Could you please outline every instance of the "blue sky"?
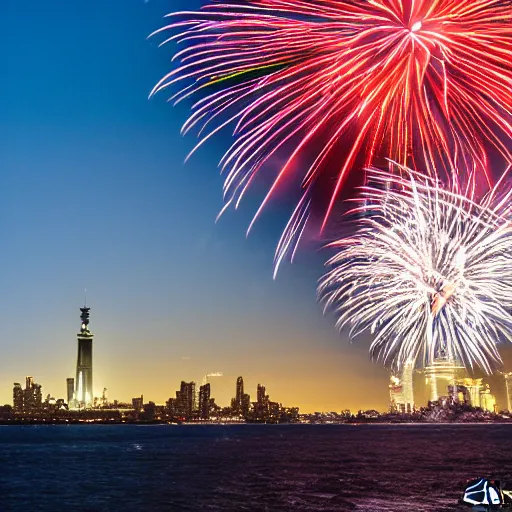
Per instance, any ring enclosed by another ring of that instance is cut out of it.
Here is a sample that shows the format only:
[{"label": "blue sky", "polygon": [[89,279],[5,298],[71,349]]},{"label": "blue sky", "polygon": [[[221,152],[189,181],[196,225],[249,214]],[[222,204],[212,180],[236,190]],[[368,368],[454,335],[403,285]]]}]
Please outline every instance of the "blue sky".
[{"label": "blue sky", "polygon": [[215,225],[215,218],[222,205],[221,186],[217,163],[229,141],[229,133],[202,148],[186,165],[182,162],[196,140],[191,136],[182,138],[178,131],[186,118],[189,104],[173,108],[164,93],[148,101],[149,90],[169,70],[172,47],[158,48],[158,41],[145,38],[161,25],[167,11],[199,7],[200,1],[128,0],[63,1],[3,0],[0,7],[0,55],[4,72],[0,85],[0,177],[1,288],[2,334],[0,338],[0,403],[11,403],[12,383],[32,374],[45,393],[64,397],[66,377],[74,375],[79,311],[87,287],[92,329],[96,336],[94,354],[96,392],[107,386],[110,397],[125,400],[140,394],[161,403],[174,393],[182,379],[199,380],[206,372],[223,371],[226,376],[212,383],[214,396],[224,405],[234,393],[236,375],[243,374],[252,396],[259,381],[266,385],[273,399],[300,406],[305,410],[387,407],[387,379],[385,370],[368,361],[367,342],[352,346],[334,330],[332,317],[323,317],[315,297],[316,280],[321,274],[324,255],[316,250],[301,253],[297,264],[285,266],[275,282],[271,280],[273,252],[288,212],[283,206],[273,204],[247,240],[244,233],[259,198],[254,193],[238,212],[229,212]]}]

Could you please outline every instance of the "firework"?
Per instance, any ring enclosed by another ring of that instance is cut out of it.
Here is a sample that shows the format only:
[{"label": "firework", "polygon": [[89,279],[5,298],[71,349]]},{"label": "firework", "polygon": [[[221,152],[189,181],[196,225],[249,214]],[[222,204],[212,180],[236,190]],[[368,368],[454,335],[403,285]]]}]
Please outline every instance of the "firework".
[{"label": "firework", "polygon": [[501,361],[497,348],[497,340],[512,339],[512,228],[510,222],[512,190],[504,195],[498,195],[500,182],[478,203],[452,189],[446,189],[437,181],[402,168],[409,175],[392,183],[385,172],[373,170],[370,174],[371,184],[363,188],[362,203],[355,209],[361,217],[359,228],[354,235],[334,243],[337,253],[328,263],[332,267],[321,281],[319,291],[326,307],[336,309],[338,327],[350,326],[349,336],[353,337],[365,331],[374,335],[370,353],[398,368],[407,361],[423,357],[423,363],[428,364],[442,352],[472,367],[475,363],[488,373]]},{"label": "firework", "polygon": [[[155,33],[178,30],[162,44],[174,40],[187,45],[174,56],[181,63],[156,85],[151,95],[179,82],[185,85],[172,98],[175,102],[200,95],[182,132],[197,128],[201,138],[196,148],[231,123],[235,140],[220,162],[225,176],[224,193],[227,206],[237,205],[257,176],[278,168],[255,219],[279,187],[289,185],[302,195],[277,247],[276,263],[294,249],[307,224],[317,231],[324,229],[344,188],[363,181],[365,176],[351,177],[352,171],[381,163],[385,157],[406,165],[424,169],[431,175],[451,174],[461,168],[484,183],[490,182],[488,151],[511,160],[511,153],[506,143],[512,133],[510,113],[512,102],[512,4],[507,0],[234,0],[210,5],[198,12],[183,12],[170,15],[175,20]],[[483,170],[479,177],[475,169]]]}]

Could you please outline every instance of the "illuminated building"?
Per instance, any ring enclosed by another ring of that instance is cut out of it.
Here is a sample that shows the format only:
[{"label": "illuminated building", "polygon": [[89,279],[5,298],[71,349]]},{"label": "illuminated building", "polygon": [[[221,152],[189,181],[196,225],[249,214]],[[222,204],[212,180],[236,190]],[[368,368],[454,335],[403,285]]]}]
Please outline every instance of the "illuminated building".
[{"label": "illuminated building", "polygon": [[41,385],[34,382],[33,377],[26,377],[26,386],[23,390],[20,383],[14,383],[13,394],[13,402],[14,410],[18,412],[36,412],[41,410],[43,405]]},{"label": "illuminated building", "polygon": [[236,390],[235,405],[234,410],[239,414],[242,410],[242,404],[244,393],[244,385],[243,378],[244,377],[240,376],[237,378],[236,385]]},{"label": "illuminated building", "polygon": [[24,395],[23,390],[20,383],[14,383],[13,394],[13,405],[14,411],[18,412],[22,412],[23,411],[24,403]]},{"label": "illuminated building", "polygon": [[166,408],[168,415],[172,418],[176,416],[177,416],[177,399],[175,398],[169,398],[169,399],[166,403]]},{"label": "illuminated building", "polygon": [[108,405],[107,392],[107,388],[104,388],[102,394],[100,401],[101,405],[101,406],[105,407]]},{"label": "illuminated building", "polygon": [[264,404],[264,403],[268,402],[269,396],[265,394],[266,390],[264,386],[263,386],[259,384],[257,386],[257,403],[260,404]]},{"label": "illuminated building", "polygon": [[504,379],[505,379],[505,383],[507,402],[507,410],[512,413],[512,372],[507,372],[509,373],[503,373]]},{"label": "illuminated building", "polygon": [[242,396],[241,412],[243,416],[247,416],[249,412],[250,408],[250,395],[245,393]]},{"label": "illuminated building", "polygon": [[460,384],[460,381],[456,381],[456,385],[448,385],[448,393],[452,398],[454,403],[462,404],[467,405],[471,405],[471,399],[470,390],[464,385]]},{"label": "illuminated building", "polygon": [[430,366],[425,367],[423,371],[426,379],[426,383],[429,388],[429,400],[433,402],[437,401],[442,396],[446,396],[448,392],[448,386],[455,386],[458,376],[464,367],[453,359],[443,353],[441,356],[436,358]]},{"label": "illuminated building", "polygon": [[473,407],[481,407],[481,394],[483,387],[482,378],[477,379],[469,378],[463,378],[456,381],[457,386],[466,388],[469,394],[469,404]]},{"label": "illuminated building", "polygon": [[390,378],[389,390],[390,396],[390,412],[400,412],[400,405],[402,404],[403,400],[402,386],[398,377],[391,375]]},{"label": "illuminated building", "polygon": [[42,408],[42,395],[41,386],[35,383],[32,377],[26,377],[26,386],[23,392],[24,396],[23,401],[24,399],[23,408],[26,411],[30,411],[37,410]]},{"label": "illuminated building", "polygon": [[497,409],[495,396],[491,394],[491,391],[489,385],[485,385],[485,388],[481,390],[480,395],[480,407],[485,411],[492,412],[496,412]]},{"label": "illuminated building", "polygon": [[206,383],[200,387],[199,394],[199,418],[207,420],[210,416],[210,384]]},{"label": "illuminated building", "polygon": [[257,402],[253,404],[254,416],[258,421],[269,419],[271,405],[273,406],[269,399],[269,395],[266,394],[266,390],[265,386],[258,384],[257,387]]},{"label": "illuminated building", "polygon": [[414,400],[413,383],[414,365],[414,361],[407,361],[404,365],[401,373],[399,377],[392,375],[390,379],[390,383],[389,387],[390,393],[390,409],[392,412],[405,413],[412,413],[414,410]]},{"label": "illuminated building", "polygon": [[73,378],[68,378],[66,379],[67,391],[67,401],[68,405],[72,404],[74,400],[74,393],[75,379]]},{"label": "illuminated building", "polygon": [[193,413],[195,409],[195,382],[188,382],[182,381],[180,389],[176,394],[177,404],[177,412],[179,415],[188,419],[192,418]]},{"label": "illuminated building", "polygon": [[132,405],[133,409],[137,411],[141,411],[143,408],[143,395],[139,396],[141,397],[132,398]]},{"label": "illuminated building", "polygon": [[76,402],[79,407],[91,407],[93,404],[93,370],[92,347],[94,335],[89,331],[89,314],[90,308],[84,307],[80,308],[81,314],[81,328],[80,332],[77,336],[78,342],[78,353],[77,357],[75,398]]}]

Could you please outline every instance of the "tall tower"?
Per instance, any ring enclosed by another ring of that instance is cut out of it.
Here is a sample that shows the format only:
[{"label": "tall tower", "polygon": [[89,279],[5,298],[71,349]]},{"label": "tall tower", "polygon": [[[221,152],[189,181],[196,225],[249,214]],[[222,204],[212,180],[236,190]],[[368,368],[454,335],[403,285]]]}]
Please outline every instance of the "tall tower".
[{"label": "tall tower", "polygon": [[244,385],[243,378],[244,377],[240,376],[237,378],[236,385],[236,399],[235,397],[236,408],[237,412],[240,412],[242,408],[242,403],[244,392]]},{"label": "tall tower", "polygon": [[503,374],[505,380],[505,384],[507,401],[507,410],[512,413],[512,372],[507,372]]},{"label": "tall tower", "polygon": [[412,413],[414,409],[413,377],[415,365],[414,361],[408,360],[403,366],[399,375],[391,375],[389,387],[390,393],[390,410],[394,412],[403,413]]},{"label": "tall tower", "polygon": [[78,350],[76,376],[75,385],[75,399],[78,406],[85,407],[91,407],[93,404],[93,384],[92,351],[92,347],[94,335],[90,331],[88,326],[89,322],[89,314],[90,308],[84,307],[80,309],[81,313],[80,317],[82,322],[80,332],[77,336],[78,340]]},{"label": "tall tower", "polygon": [[199,417],[206,420],[209,419],[210,413],[210,384],[208,383],[200,386],[199,397]]},{"label": "tall tower", "polygon": [[404,365],[402,372],[401,379],[403,390],[403,396],[405,407],[406,412],[413,412],[414,408],[414,397],[413,378],[415,366],[415,362],[412,360],[408,360]]}]

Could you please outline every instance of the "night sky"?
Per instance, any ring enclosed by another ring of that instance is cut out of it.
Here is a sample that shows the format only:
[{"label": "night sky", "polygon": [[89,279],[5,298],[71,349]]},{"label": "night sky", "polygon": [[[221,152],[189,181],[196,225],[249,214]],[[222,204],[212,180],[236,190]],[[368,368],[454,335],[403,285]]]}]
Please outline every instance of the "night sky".
[{"label": "night sky", "polygon": [[165,92],[148,101],[151,87],[169,70],[173,47],[158,48],[159,39],[146,40],[148,35],[163,24],[162,16],[173,10],[198,8],[199,0],[98,0],[78,1],[2,0],[0,7],[0,172],[1,293],[2,329],[0,339],[0,403],[12,403],[12,384],[32,375],[54,398],[65,397],[65,378],[75,376],[76,336],[85,287],[94,335],[94,389],[98,396],[106,386],[109,399],[131,400],[137,394],[161,404],[175,393],[181,380],[200,380],[206,372],[224,372],[225,377],[212,379],[212,395],[224,406],[234,394],[236,377],[243,374],[247,390],[255,400],[257,382],[265,384],[272,400],[300,406],[302,411],[372,408],[385,409],[388,403],[387,371],[368,360],[368,339],[352,345],[335,331],[333,317],[324,315],[316,301],[316,284],[326,255],[315,248],[303,251],[295,264],[284,266],[276,281],[272,280],[273,251],[290,211],[286,204],[272,204],[247,240],[244,233],[261,196],[256,190],[237,212],[230,211],[215,225],[215,218],[222,206],[222,181],[216,164],[230,141],[228,132],[203,147],[186,165],[183,160],[196,141],[193,136],[181,137],[179,131],[191,104],[172,107]]}]

